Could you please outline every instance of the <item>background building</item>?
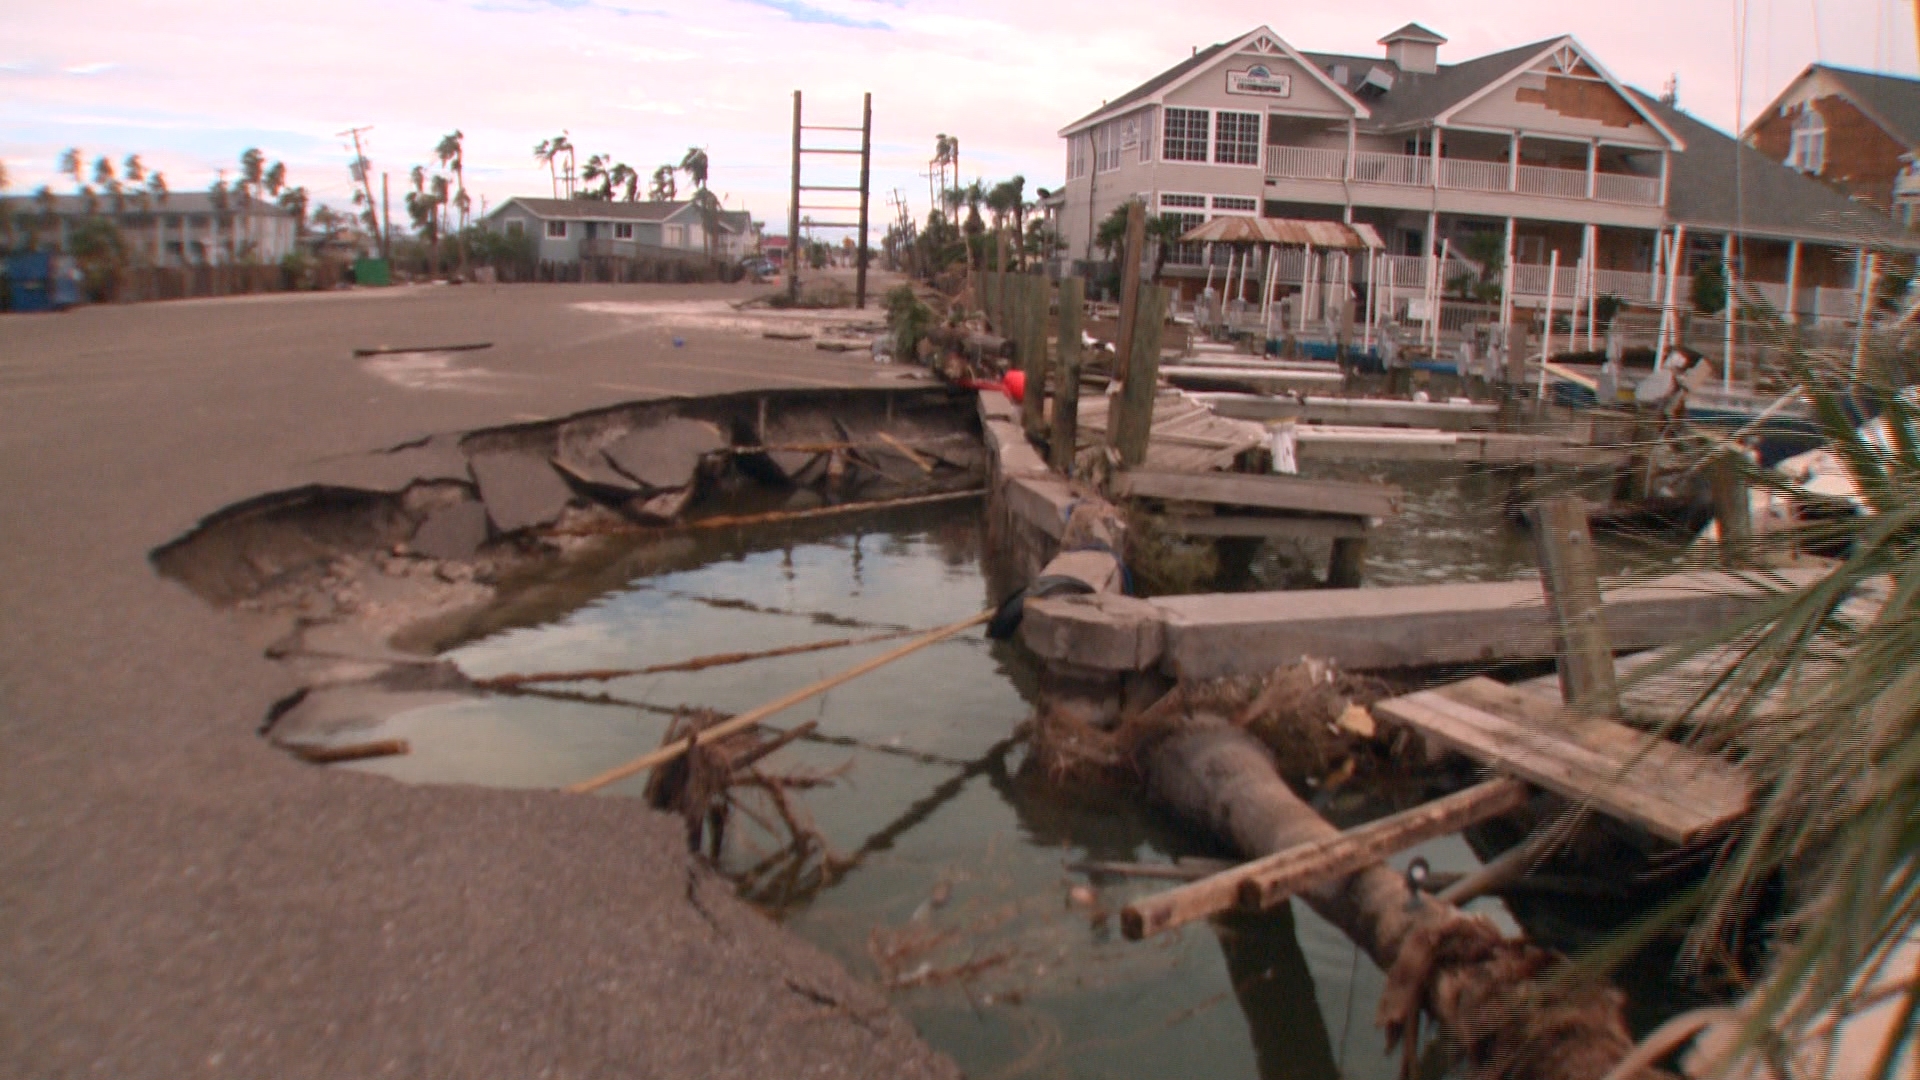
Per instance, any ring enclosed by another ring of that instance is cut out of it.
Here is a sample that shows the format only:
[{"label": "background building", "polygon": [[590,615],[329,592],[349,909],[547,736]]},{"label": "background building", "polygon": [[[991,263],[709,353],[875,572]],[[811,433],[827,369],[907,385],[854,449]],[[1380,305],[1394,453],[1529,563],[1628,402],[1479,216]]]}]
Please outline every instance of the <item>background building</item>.
[{"label": "background building", "polygon": [[[1155,214],[1176,216],[1184,228],[1227,214],[1334,220],[1371,225],[1388,247],[1371,283],[1359,264],[1337,270],[1346,279],[1389,296],[1399,318],[1437,273],[1443,283],[1476,282],[1518,306],[1544,306],[1552,261],[1568,268],[1556,283],[1555,298],[1570,300],[1574,266],[1591,265],[1595,292],[1652,301],[1663,252],[1672,251],[1683,275],[1710,261],[1730,260],[1738,279],[1776,286],[1784,306],[1808,317],[1849,317],[1858,305],[1847,297],[1868,249],[1920,250],[1891,220],[1756,152],[1740,154],[1734,139],[1618,82],[1579,42],[1565,35],[1450,64],[1440,62],[1447,39],[1415,23],[1383,36],[1380,56],[1302,53],[1265,26],[1193,55],[1064,128],[1068,177],[1059,218],[1068,260],[1102,260],[1096,237],[1100,221],[1130,198],[1143,198]],[[1186,246],[1169,253],[1167,276],[1189,297],[1229,255]],[[1279,267],[1283,289],[1299,282],[1303,259]]]},{"label": "background building", "polygon": [[482,219],[488,228],[507,233],[525,232],[538,240],[538,261],[565,265],[595,258],[629,258],[666,251],[683,254],[711,254],[716,258],[735,262],[749,254],[758,242],[755,225],[748,212],[720,210],[713,215],[716,228],[709,249],[702,212],[690,201],[635,202],[511,197]]},{"label": "background building", "polygon": [[207,192],[171,192],[163,197],[147,193],[114,199],[106,194],[91,199],[76,195],[53,196],[50,200],[14,197],[0,200],[0,238],[11,228],[16,246],[53,246],[57,251],[70,252],[74,234],[89,220],[109,221],[118,228],[131,264],[163,267],[222,265],[238,263],[275,264],[297,249],[298,223],[292,213],[269,201],[228,195],[222,206]]}]

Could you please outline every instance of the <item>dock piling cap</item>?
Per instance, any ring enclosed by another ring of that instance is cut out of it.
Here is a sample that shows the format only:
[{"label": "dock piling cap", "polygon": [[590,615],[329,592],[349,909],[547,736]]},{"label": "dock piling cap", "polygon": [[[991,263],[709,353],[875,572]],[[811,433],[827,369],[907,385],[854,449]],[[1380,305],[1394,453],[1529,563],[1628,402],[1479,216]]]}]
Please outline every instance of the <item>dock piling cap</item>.
[{"label": "dock piling cap", "polygon": [[1009,400],[1015,403],[1022,403],[1024,398],[1025,382],[1025,372],[1016,369],[1007,372],[1002,380],[1004,390]]}]

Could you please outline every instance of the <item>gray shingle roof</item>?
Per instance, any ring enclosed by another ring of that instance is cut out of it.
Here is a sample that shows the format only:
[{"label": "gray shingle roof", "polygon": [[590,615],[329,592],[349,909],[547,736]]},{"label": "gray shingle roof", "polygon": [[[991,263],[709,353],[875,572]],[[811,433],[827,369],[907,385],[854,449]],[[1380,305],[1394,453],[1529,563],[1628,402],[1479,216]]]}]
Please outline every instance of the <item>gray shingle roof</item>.
[{"label": "gray shingle roof", "polygon": [[1381,38],[1377,43],[1384,44],[1401,40],[1407,40],[1438,45],[1447,43],[1448,39],[1417,23],[1411,22]]},{"label": "gray shingle roof", "polygon": [[1826,65],[1813,65],[1838,80],[1860,104],[1892,129],[1889,133],[1905,142],[1909,148],[1920,146],[1920,80],[1906,78]]},{"label": "gray shingle roof", "polygon": [[1451,65],[1440,65],[1434,74],[1408,73],[1381,58],[1317,53],[1302,54],[1330,75],[1336,63],[1349,67],[1349,90],[1358,85],[1371,67],[1378,66],[1394,71],[1394,88],[1381,96],[1362,98],[1374,115],[1361,123],[1362,130],[1385,131],[1425,122],[1511,72],[1529,58],[1547,48],[1560,38],[1552,38]]},{"label": "gray shingle roof", "polygon": [[[541,220],[584,220],[609,221],[663,222],[692,206],[689,200],[633,202],[543,198],[513,196],[489,213],[489,217],[497,215],[512,205],[521,207]],[[735,232],[745,231],[750,225],[750,215],[747,211],[720,210],[718,220],[722,227]]]},{"label": "gray shingle roof", "polygon": [[1672,156],[1668,216],[1674,223],[1716,231],[1736,230],[1750,235],[1848,245],[1864,245],[1920,252],[1920,236],[1907,232],[1889,217],[1864,204],[1857,203],[1823,183],[1791,169],[1729,135],[1635,89],[1639,101],[1684,139],[1687,149]]}]

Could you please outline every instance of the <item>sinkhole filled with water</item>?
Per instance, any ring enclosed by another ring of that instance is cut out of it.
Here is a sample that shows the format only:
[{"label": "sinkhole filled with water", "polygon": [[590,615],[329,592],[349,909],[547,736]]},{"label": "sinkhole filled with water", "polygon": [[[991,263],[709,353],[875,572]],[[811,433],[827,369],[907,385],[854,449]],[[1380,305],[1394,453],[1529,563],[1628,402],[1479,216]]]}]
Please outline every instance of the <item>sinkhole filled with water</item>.
[{"label": "sinkhole filled with water", "polygon": [[[1198,924],[1137,944],[1119,936],[1118,908],[1169,881],[1087,876],[1072,868],[1083,861],[1158,863],[1229,855],[1148,804],[1139,792],[1064,788],[1030,765],[1019,731],[1033,711],[1038,675],[1017,644],[989,641],[977,630],[930,647],[780,715],[778,729],[815,721],[814,733],[780,750],[766,767],[818,783],[789,797],[826,844],[829,858],[791,858],[771,805],[732,816],[718,867],[737,879],[743,898],[889,992],[897,1008],[970,1076],[1379,1078],[1400,1074],[1371,1021],[1383,976],[1344,936],[1301,904],[1272,917]],[[474,678],[556,670],[617,669],[945,625],[995,604],[1014,586],[993,564],[978,503],[881,511],[852,518],[655,537],[503,587],[500,604],[438,635],[442,655]],[[738,713],[898,645],[894,639],[704,668],[468,697],[398,713],[351,737],[406,738],[411,754],[348,765],[411,782],[554,788],[585,779],[659,745],[675,712],[690,707]],[[1408,516],[1379,536],[1369,559],[1375,584],[1494,578],[1530,572],[1531,547],[1501,515],[1496,486],[1473,476],[1426,483],[1374,470],[1409,489]],[[1344,788],[1315,802],[1325,816],[1344,827],[1408,806],[1431,794],[1414,783],[1402,789]],[[1409,850],[1437,871],[1469,871],[1480,862],[1459,836]],[[1269,550],[1253,568],[1273,588],[1305,554]],[[606,788],[603,797],[638,798],[643,776]],[[1501,903],[1483,899],[1475,907],[1507,923]]]}]

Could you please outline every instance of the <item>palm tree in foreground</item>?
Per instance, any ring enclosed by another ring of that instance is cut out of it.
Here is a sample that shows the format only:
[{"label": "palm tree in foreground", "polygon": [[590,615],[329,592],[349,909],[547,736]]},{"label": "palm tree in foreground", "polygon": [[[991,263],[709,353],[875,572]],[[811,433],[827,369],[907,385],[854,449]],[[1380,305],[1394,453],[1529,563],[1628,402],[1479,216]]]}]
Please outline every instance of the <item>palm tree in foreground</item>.
[{"label": "palm tree in foreground", "polygon": [[[1809,351],[1792,329],[1773,317],[1765,334],[1787,362],[1853,495],[1843,499],[1809,489],[1807,479],[1746,466],[1748,482],[1799,509],[1800,524],[1749,540],[1727,539],[1714,552],[1716,562],[1763,567],[1772,555],[1811,550],[1841,553],[1821,576],[1801,585],[1765,568],[1741,574],[1763,598],[1756,607],[1709,637],[1664,654],[1635,673],[1635,681],[1668,677],[1691,660],[1710,659],[1718,675],[1698,690],[1692,709],[1662,731],[1737,758],[1754,780],[1755,802],[1740,832],[1726,843],[1703,884],[1673,909],[1675,917],[1693,916],[1687,955],[1694,963],[1726,959],[1760,896],[1784,880],[1787,909],[1771,929],[1770,961],[1753,990],[1745,1039],[1750,1047],[1788,1062],[1840,1018],[1875,1004],[1868,989],[1877,977],[1891,980],[1898,1005],[1877,1068],[1884,1077],[1920,1032],[1920,982],[1893,966],[1895,951],[1920,932],[1920,663],[1920,458],[1920,409],[1911,387],[1916,337],[1867,353],[1870,362],[1857,371],[1851,353]],[[1880,418],[1857,428],[1861,406]],[[1709,439],[1710,453],[1726,454],[1726,440]]]}]

